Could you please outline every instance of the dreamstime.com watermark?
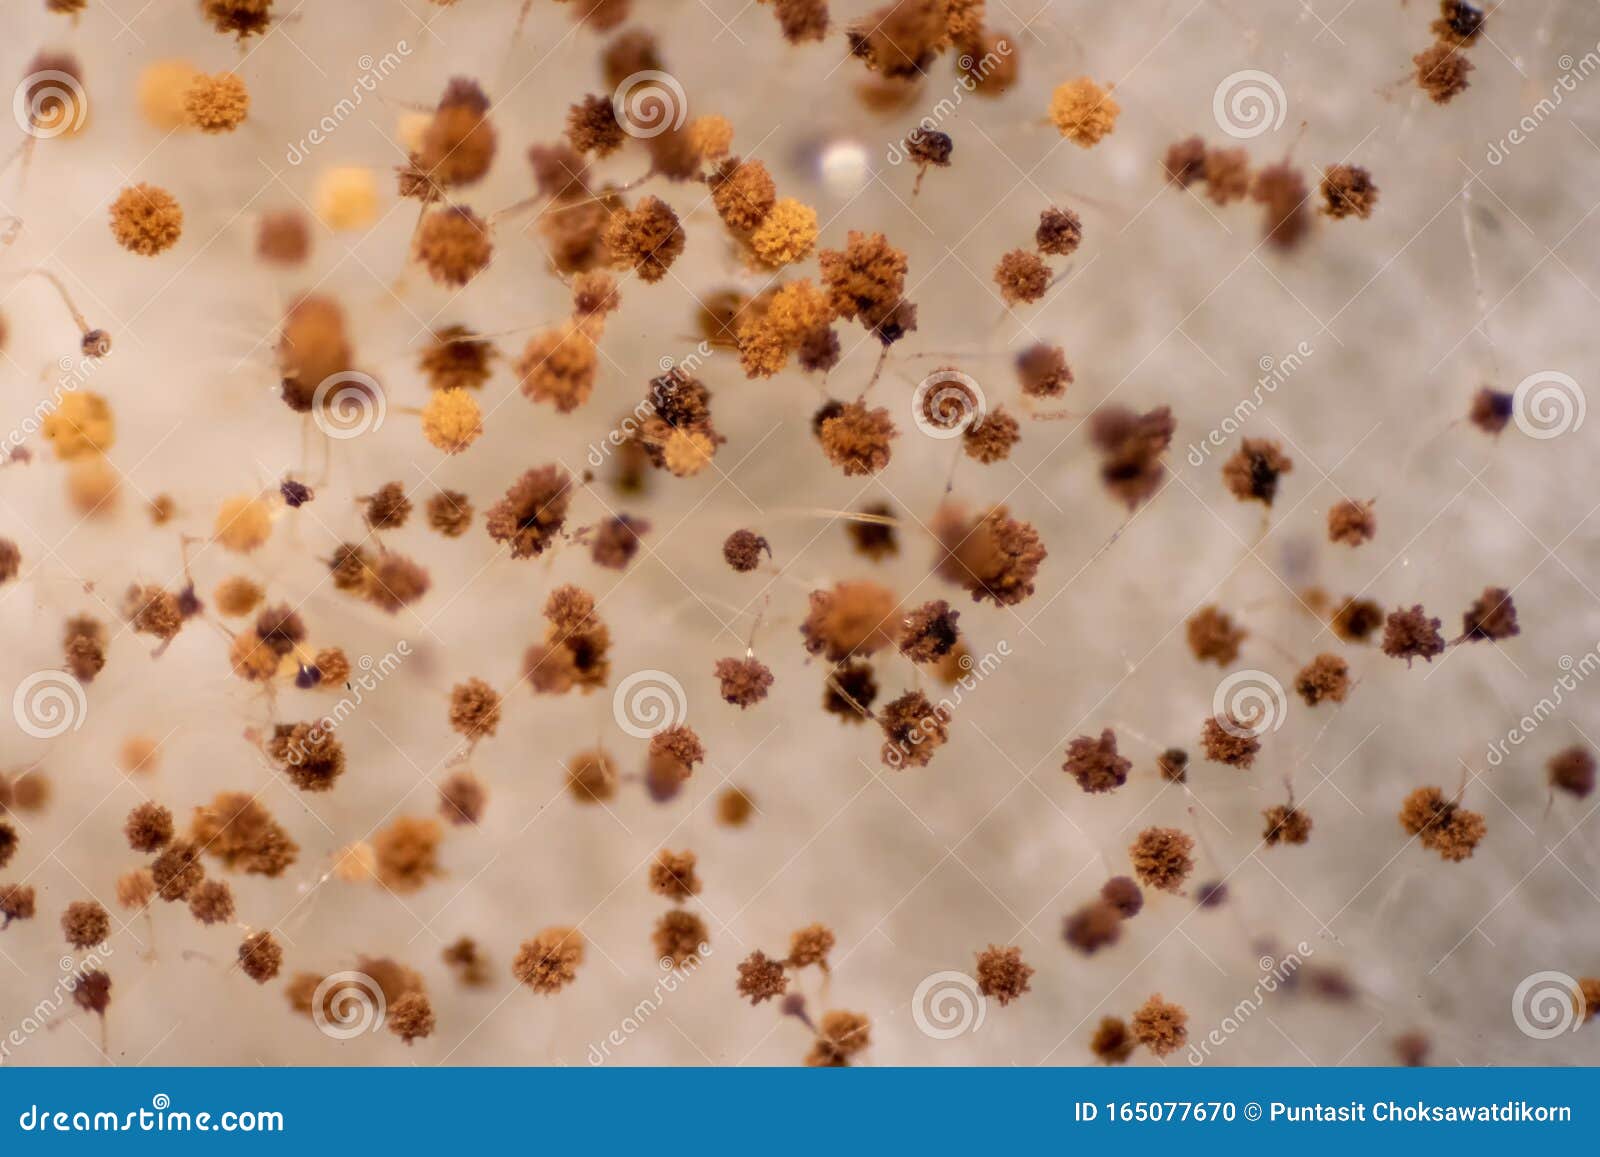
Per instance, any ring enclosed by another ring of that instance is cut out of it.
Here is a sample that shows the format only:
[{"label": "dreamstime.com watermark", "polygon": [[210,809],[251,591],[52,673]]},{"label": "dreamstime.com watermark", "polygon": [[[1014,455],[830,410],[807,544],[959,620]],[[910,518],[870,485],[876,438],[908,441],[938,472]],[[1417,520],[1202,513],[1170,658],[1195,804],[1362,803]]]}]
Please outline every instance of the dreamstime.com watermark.
[{"label": "dreamstime.com watermark", "polygon": [[314,991],[311,1002],[311,1016],[319,1031],[331,1039],[343,1041],[379,1031],[385,1022],[387,1009],[385,994],[377,981],[366,973],[351,970],[334,973],[323,978]]},{"label": "dreamstime.com watermark", "polygon": [[73,74],[59,70],[48,69],[26,75],[15,89],[13,96],[13,116],[18,126],[25,134],[36,139],[49,139],[77,131],[85,125],[88,114],[88,101],[81,82]]},{"label": "dreamstime.com watermark", "polygon": [[1600,69],[1600,43],[1576,61],[1569,53],[1559,57],[1557,63],[1562,72],[1552,88],[1549,96],[1540,99],[1527,114],[1500,139],[1487,144],[1486,159],[1490,165],[1497,166],[1504,162],[1512,149],[1524,142],[1550,117],[1563,102],[1565,95],[1576,91],[1580,83]]},{"label": "dreamstime.com watermark", "polygon": [[655,669],[646,669],[629,675],[618,684],[613,696],[613,714],[618,726],[633,738],[648,739],[660,731],[683,723],[687,714],[687,698],[682,684],[669,673]]},{"label": "dreamstime.com watermark", "polygon": [[699,968],[713,951],[708,943],[700,942],[695,953],[685,958],[680,965],[670,957],[662,957],[658,963],[663,973],[656,981],[650,993],[639,1001],[630,1013],[598,1043],[590,1043],[586,1056],[589,1065],[597,1067],[611,1059],[612,1050],[620,1047],[643,1028],[651,1016],[662,1008],[668,996],[677,991]]},{"label": "dreamstime.com watermark", "polygon": [[322,740],[337,730],[365,701],[366,694],[372,692],[393,673],[412,652],[408,640],[401,640],[394,649],[376,661],[369,655],[361,656],[357,663],[360,673],[353,672],[345,683],[352,694],[344,696],[335,704],[334,709],[320,718],[306,733],[305,742],[296,741],[289,746],[285,761],[297,767],[303,763],[306,757],[305,743],[319,746]]},{"label": "dreamstime.com watermark", "polygon": [[1523,715],[1504,737],[1491,743],[1486,751],[1486,760],[1490,766],[1497,767],[1503,763],[1513,747],[1519,747],[1566,701],[1566,694],[1571,693],[1592,674],[1600,670],[1600,641],[1576,661],[1570,655],[1562,655],[1557,664],[1565,674],[1555,680],[1548,695],[1541,698],[1528,713]]},{"label": "dreamstime.com watermark", "polygon": [[341,99],[297,142],[291,142],[287,147],[285,157],[290,166],[298,166],[306,160],[313,149],[328,141],[338,129],[363,103],[366,95],[375,92],[380,82],[386,79],[398,69],[403,59],[411,56],[412,48],[406,40],[402,39],[397,42],[394,50],[375,60],[371,54],[364,54],[357,61],[361,74],[352,85],[350,96]]},{"label": "dreamstime.com watermark", "polygon": [[110,943],[103,943],[91,949],[79,959],[64,955],[58,962],[61,975],[50,994],[40,1001],[11,1026],[0,1040],[0,1066],[9,1061],[14,1050],[22,1047],[37,1033],[48,1026],[56,1015],[73,1000],[73,996],[86,971],[99,969],[115,953]]},{"label": "dreamstime.com watermark", "polygon": [[937,370],[923,379],[914,390],[911,401],[913,421],[919,430],[930,437],[943,440],[962,436],[982,426],[987,410],[985,395],[977,381],[968,375],[952,369]]},{"label": "dreamstime.com watermark", "polygon": [[1213,697],[1212,712],[1220,727],[1229,734],[1239,738],[1255,738],[1281,728],[1288,712],[1288,698],[1282,685],[1272,674],[1256,669],[1247,669],[1230,674],[1218,684]]},{"label": "dreamstime.com watermark", "polygon": [[284,1114],[278,1111],[226,1110],[219,1113],[171,1110],[171,1097],[164,1093],[156,1093],[151,1100],[151,1106],[121,1113],[109,1111],[57,1110],[33,1104],[18,1116],[18,1128],[25,1132],[50,1133],[150,1132],[167,1133],[202,1132],[283,1133],[286,1129]]},{"label": "dreamstime.com watermark", "polygon": [[14,721],[24,733],[36,739],[53,739],[81,727],[87,715],[87,695],[81,682],[68,672],[56,669],[47,669],[27,675],[14,690],[12,705]]},{"label": "dreamstime.com watermark", "polygon": [[1533,973],[1523,979],[1514,990],[1511,1001],[1512,1018],[1517,1028],[1527,1037],[1537,1040],[1548,1040],[1579,1030],[1591,1012],[1579,981],[1564,972],[1548,970]]},{"label": "dreamstime.com watermark", "polygon": [[947,970],[930,974],[919,983],[912,997],[912,1018],[919,1031],[934,1040],[947,1040],[980,1030],[986,1017],[987,1001],[974,977],[957,970]]},{"label": "dreamstime.com watermark", "polygon": [[356,371],[343,371],[329,376],[320,382],[313,393],[311,407],[315,424],[328,437],[335,440],[350,440],[380,429],[386,417],[386,396],[380,384],[369,375]]},{"label": "dreamstime.com watermark", "polygon": [[1290,353],[1276,359],[1268,355],[1261,358],[1258,364],[1262,374],[1251,394],[1240,400],[1231,412],[1198,443],[1189,443],[1187,460],[1194,467],[1202,466],[1213,451],[1226,445],[1228,441],[1280,386],[1289,380],[1316,351],[1310,343],[1302,340]]},{"label": "dreamstime.com watermark", "polygon": [[1529,375],[1520,382],[1513,393],[1512,414],[1520,433],[1538,440],[1551,439],[1580,429],[1586,417],[1586,398],[1583,388],[1572,376],[1559,371],[1545,370]]},{"label": "dreamstime.com watermark", "polygon": [[1300,941],[1294,950],[1279,958],[1264,954],[1257,963],[1262,974],[1255,984],[1250,994],[1239,1002],[1198,1044],[1190,1042],[1187,1058],[1191,1065],[1199,1065],[1209,1058],[1213,1049],[1221,1047],[1239,1031],[1251,1017],[1263,1007],[1268,996],[1287,984],[1292,976],[1315,951],[1306,941]]},{"label": "dreamstime.com watermark", "polygon": [[[1010,42],[1003,38],[997,38],[994,48],[977,61],[970,55],[964,55],[959,58],[960,75],[949,96],[942,98],[918,123],[912,131],[933,132],[960,107],[966,96],[976,90],[1013,52]],[[902,140],[890,143],[885,158],[891,166],[897,166],[908,159]]]},{"label": "dreamstime.com watermark", "polygon": [[1002,660],[1010,656],[1011,651],[1008,640],[1000,640],[992,651],[975,660],[971,654],[962,654],[957,662],[963,673],[952,687],[952,696],[945,696],[935,704],[931,713],[918,720],[895,742],[885,746],[883,756],[885,763],[893,769],[903,766],[911,754],[911,748],[918,746],[931,735],[938,735],[953,717],[955,709],[963,700],[965,692],[971,692],[1000,666]]},{"label": "dreamstime.com watermark", "polygon": [[64,356],[57,361],[60,372],[49,396],[39,401],[30,413],[15,426],[0,445],[0,452],[7,456],[42,429],[45,420],[58,410],[65,394],[74,393],[86,384],[92,375],[97,364],[94,358]]},{"label": "dreamstime.com watermark", "polygon": [[1287,115],[1288,103],[1283,85],[1272,75],[1261,70],[1248,69],[1235,72],[1224,78],[1214,90],[1212,108],[1215,121],[1226,134],[1236,139],[1251,139],[1282,127]]},{"label": "dreamstime.com watermark", "polygon": [[680,82],[670,74],[659,70],[645,70],[628,75],[614,90],[612,100],[614,118],[625,133],[638,139],[650,139],[682,128],[688,116],[688,103],[685,91]]},{"label": "dreamstime.com watermark", "polygon": [[665,356],[657,363],[663,373],[652,381],[646,397],[614,428],[599,442],[588,446],[587,459],[592,468],[599,469],[615,449],[634,439],[643,423],[654,415],[680,385],[694,379],[702,364],[716,352],[708,341],[702,341],[688,356],[680,360]]}]

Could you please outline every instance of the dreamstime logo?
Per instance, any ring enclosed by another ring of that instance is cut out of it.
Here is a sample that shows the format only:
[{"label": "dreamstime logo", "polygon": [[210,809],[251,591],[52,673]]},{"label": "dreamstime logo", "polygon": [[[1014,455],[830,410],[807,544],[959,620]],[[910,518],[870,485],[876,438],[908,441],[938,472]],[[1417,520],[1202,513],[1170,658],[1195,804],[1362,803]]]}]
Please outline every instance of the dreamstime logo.
[{"label": "dreamstime logo", "polygon": [[1294,975],[1314,953],[1313,946],[1302,940],[1293,950],[1279,957],[1264,953],[1258,960],[1260,975],[1250,994],[1242,999],[1212,1028],[1203,1037],[1192,1031],[1187,1058],[1191,1065],[1200,1065],[1211,1057],[1213,1050],[1220,1048],[1245,1026],[1249,1019],[1265,1005],[1269,996],[1292,982]]},{"label": "dreamstime logo", "polygon": [[912,999],[912,1017],[917,1027],[924,1035],[937,1040],[947,1040],[981,1028],[985,1018],[987,1002],[976,981],[966,973],[951,970],[937,972],[928,976],[917,986]]},{"label": "dreamstime logo", "polygon": [[1550,693],[1542,698],[1508,730],[1505,737],[1492,743],[1487,750],[1486,757],[1489,766],[1499,767],[1509,755],[1511,747],[1519,747],[1566,701],[1567,693],[1574,693],[1580,684],[1600,668],[1600,643],[1597,644],[1575,661],[1571,655],[1562,655],[1557,664],[1563,672],[1552,685]]},{"label": "dreamstime logo", "polygon": [[61,974],[50,993],[8,1026],[6,1034],[0,1041],[0,1065],[10,1059],[14,1050],[22,1047],[36,1034],[59,1023],[53,1019],[66,1005],[91,972],[102,971],[102,966],[115,952],[110,943],[102,943],[90,949],[80,960],[71,955],[62,955],[57,963]]},{"label": "dreamstime logo", "polygon": [[1562,54],[1556,62],[1562,72],[1552,87],[1549,95],[1538,100],[1529,112],[1498,141],[1489,142],[1486,153],[1488,163],[1497,166],[1504,162],[1512,149],[1527,140],[1564,103],[1565,95],[1575,92],[1581,83],[1600,69],[1600,43],[1576,60],[1571,54]]},{"label": "dreamstime logo", "polygon": [[663,376],[671,378],[676,384],[694,378],[703,362],[714,354],[715,350],[709,341],[702,340],[688,357],[681,360],[675,359],[669,355],[663,355],[658,361],[658,366]]},{"label": "dreamstime logo", "polygon": [[366,694],[375,691],[380,684],[397,670],[403,660],[411,655],[409,640],[400,640],[394,649],[376,661],[368,654],[361,655],[357,663],[361,673],[348,675],[345,681],[346,688],[353,694],[341,697],[333,710],[321,717],[305,734],[304,741],[296,740],[290,744],[285,760],[289,764],[300,768],[308,756],[307,744],[320,748],[323,740],[335,731],[364,703]]},{"label": "dreamstime logo", "polygon": [[58,70],[45,70],[25,76],[14,91],[13,111],[16,122],[23,132],[37,139],[48,139],[79,130],[87,118],[88,104],[85,92],[77,78],[66,72]]},{"label": "dreamstime logo", "polygon": [[386,1012],[386,1001],[381,987],[370,975],[357,971],[342,971],[326,977],[319,983],[312,996],[312,1017],[322,1034],[336,1040],[348,1040],[382,1028]]},{"label": "dreamstime logo", "polygon": [[590,1044],[586,1058],[591,1066],[599,1066],[611,1058],[613,1050],[622,1046],[634,1035],[645,1027],[649,1018],[665,1004],[667,997],[685,983],[712,953],[712,948],[707,942],[700,942],[695,953],[687,956],[680,965],[669,955],[659,958],[659,967],[662,974],[653,987],[651,993],[642,998],[622,1021],[601,1040]]},{"label": "dreamstime logo", "polygon": [[604,464],[612,450],[634,439],[643,423],[660,412],[661,406],[671,400],[676,391],[694,379],[704,361],[716,352],[708,341],[701,341],[688,356],[680,360],[664,354],[657,362],[662,375],[652,381],[646,396],[601,442],[589,445],[587,459],[596,470]]},{"label": "dreamstime logo", "polygon": [[1586,415],[1586,398],[1582,388],[1575,379],[1564,373],[1546,370],[1529,375],[1518,384],[1513,394],[1513,418],[1520,431],[1530,437],[1541,440],[1550,439],[1580,428]]},{"label": "dreamstime logo", "polygon": [[308,132],[300,141],[288,144],[285,157],[290,165],[297,166],[303,163],[313,149],[328,140],[364,101],[365,95],[376,91],[378,84],[399,68],[402,58],[408,58],[413,50],[405,39],[397,41],[396,52],[388,52],[380,59],[376,59],[370,54],[364,54],[356,61],[362,73],[351,87],[351,95],[340,99]]},{"label": "dreamstime logo", "polygon": [[1572,977],[1559,971],[1539,971],[1524,978],[1514,991],[1511,1003],[1512,1017],[1518,1029],[1527,1037],[1538,1040],[1548,1040],[1578,1029],[1582,1023],[1585,1000],[1579,983]]},{"label": "dreamstime logo", "polygon": [[57,670],[42,670],[29,675],[17,686],[13,698],[13,713],[16,723],[26,734],[39,739],[53,739],[70,730],[76,731],[81,727],[87,712],[86,693],[81,683],[69,673]]},{"label": "dreamstime logo", "polygon": [[678,725],[686,718],[687,708],[686,694],[680,682],[670,674],[659,670],[649,669],[631,674],[618,685],[613,698],[613,711],[617,724],[631,737],[643,739],[650,738],[658,731]]},{"label": "dreamstime logo", "polygon": [[1265,354],[1257,361],[1261,374],[1252,392],[1237,403],[1230,414],[1197,443],[1191,443],[1188,448],[1188,462],[1197,468],[1203,465],[1213,450],[1222,448],[1229,440],[1278,388],[1287,382],[1316,351],[1310,343],[1301,341],[1288,353],[1276,358]]},{"label": "dreamstime logo", "polygon": [[940,370],[924,378],[914,392],[912,399],[913,419],[918,428],[931,437],[945,439],[957,437],[981,425],[986,411],[986,398],[974,378],[954,370]]},{"label": "dreamstime logo", "polygon": [[954,716],[955,710],[963,701],[966,694],[973,691],[998,668],[1003,660],[1012,654],[1008,641],[1001,639],[993,650],[976,659],[969,653],[960,656],[956,663],[963,673],[952,686],[950,696],[942,697],[930,713],[914,721],[893,743],[884,745],[883,758],[886,765],[895,769],[902,768],[913,753],[912,749],[932,735],[941,733]]},{"label": "dreamstime logo", "polygon": [[1283,87],[1275,77],[1263,71],[1248,69],[1229,74],[1216,88],[1213,98],[1213,115],[1220,128],[1230,136],[1241,140],[1253,138],[1282,127],[1287,114],[1287,99]]},{"label": "dreamstime logo", "polygon": [[1251,669],[1230,674],[1217,686],[1213,699],[1212,709],[1219,726],[1230,735],[1241,738],[1253,738],[1280,728],[1287,714],[1288,704],[1284,689],[1279,681],[1267,672]]},{"label": "dreamstime logo", "polygon": [[16,448],[42,429],[45,420],[59,409],[64,394],[75,392],[89,380],[98,365],[93,357],[75,358],[63,355],[57,362],[61,372],[49,397],[40,400],[29,414],[0,443],[0,451]]},{"label": "dreamstime logo", "polygon": [[338,440],[349,440],[380,429],[386,416],[386,398],[379,383],[368,375],[353,371],[344,371],[325,378],[314,390],[312,405],[315,423],[328,437]]},{"label": "dreamstime logo", "polygon": [[[933,132],[963,104],[965,95],[976,90],[1014,51],[1008,39],[1001,37],[994,41],[994,50],[975,60],[970,54],[963,54],[957,61],[961,74],[950,95],[942,98],[919,122],[917,128],[925,134]],[[888,145],[886,158],[891,165],[899,165],[909,158],[901,139]]]},{"label": "dreamstime logo", "polygon": [[641,139],[650,139],[682,128],[689,114],[685,90],[675,77],[658,70],[644,70],[628,76],[617,87],[613,95],[613,114],[618,123],[628,135]]}]

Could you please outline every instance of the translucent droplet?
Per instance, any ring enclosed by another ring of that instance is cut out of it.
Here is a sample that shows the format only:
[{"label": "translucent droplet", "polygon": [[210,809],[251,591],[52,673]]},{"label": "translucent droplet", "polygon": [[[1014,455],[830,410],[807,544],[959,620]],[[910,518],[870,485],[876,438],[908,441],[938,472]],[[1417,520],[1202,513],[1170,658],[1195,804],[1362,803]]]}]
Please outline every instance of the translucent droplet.
[{"label": "translucent droplet", "polygon": [[851,140],[840,140],[828,143],[821,148],[817,160],[819,179],[830,194],[843,197],[853,196],[863,188],[871,176],[871,162],[867,150],[858,142]]}]

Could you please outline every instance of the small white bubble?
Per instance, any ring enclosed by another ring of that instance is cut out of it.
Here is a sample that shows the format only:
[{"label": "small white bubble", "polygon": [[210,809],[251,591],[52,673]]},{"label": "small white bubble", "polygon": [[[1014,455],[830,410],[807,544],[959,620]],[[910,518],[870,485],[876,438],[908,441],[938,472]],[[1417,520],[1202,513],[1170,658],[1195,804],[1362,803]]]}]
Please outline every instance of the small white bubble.
[{"label": "small white bubble", "polygon": [[860,191],[871,177],[871,161],[866,149],[858,142],[851,140],[840,140],[824,146],[818,156],[819,178],[830,193],[840,196],[851,196]]}]

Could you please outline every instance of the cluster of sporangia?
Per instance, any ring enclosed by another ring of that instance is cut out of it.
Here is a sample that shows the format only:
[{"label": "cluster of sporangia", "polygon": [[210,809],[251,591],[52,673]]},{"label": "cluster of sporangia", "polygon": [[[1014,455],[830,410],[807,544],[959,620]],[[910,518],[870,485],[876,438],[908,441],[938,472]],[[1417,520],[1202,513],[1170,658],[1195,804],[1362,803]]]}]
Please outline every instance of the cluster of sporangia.
[{"label": "cluster of sporangia", "polygon": [[[412,256],[441,285],[463,287],[491,266],[496,228],[530,208],[553,270],[571,289],[571,315],[534,335],[511,365],[525,397],[564,413],[583,407],[595,388],[605,327],[630,270],[644,286],[668,279],[689,238],[679,215],[659,196],[625,197],[645,180],[704,186],[740,261],[771,276],[766,290],[704,294],[702,334],[756,380],[788,369],[824,375],[841,359],[840,326],[853,322],[888,352],[916,328],[916,306],[906,297],[907,256],[882,233],[848,230],[843,247],[819,249],[816,210],[779,192],[763,162],[733,155],[733,124],[712,114],[637,140],[608,95],[573,103],[562,138],[528,148],[536,193],[526,202],[484,215],[456,199],[486,176],[500,149],[490,100],[473,79],[456,78],[430,113],[407,121],[410,161],[397,172],[398,193],[419,203]],[[941,598],[910,607],[880,582],[855,578],[812,592],[800,632],[806,651],[824,661],[822,707],[847,723],[877,722],[886,765],[925,767],[949,737],[951,707],[914,688],[881,705],[875,657],[892,649],[948,686],[971,666],[954,608]],[[233,889],[210,871],[281,878],[300,849],[253,794],[225,790],[194,810],[185,831],[168,808],[148,800],[127,816],[129,847],[150,860],[116,881],[117,903],[132,913],[181,902],[199,923],[241,928],[236,967],[260,983],[279,976],[285,952],[273,932],[236,924]],[[181,589],[134,583],[122,599],[126,628],[168,646],[190,620],[204,619],[229,636],[232,674],[264,689],[336,690],[357,676],[346,653],[243,573],[223,578],[203,601],[187,569]],[[848,51],[869,70],[860,95],[871,108],[901,107],[938,56],[954,52],[973,92],[995,96],[1016,81],[1015,48],[986,26],[983,0],[895,0],[845,30]],[[465,745],[439,786],[439,817],[404,816],[338,853],[328,875],[412,892],[437,877],[445,827],[477,824],[490,795],[466,760],[500,725],[505,695],[475,676],[452,688],[447,719]],[[652,526],[628,513],[574,527],[571,503],[591,481],[548,463],[527,468],[483,513],[485,531],[515,560],[581,544],[598,566],[626,570]],[[1001,506],[972,511],[951,500],[931,516],[935,573],[979,601],[1010,607],[1032,596],[1046,549],[1036,529]],[[619,493],[642,495],[650,469],[685,478],[706,469],[721,445],[706,384],[676,368],[650,382],[614,458]],[[291,411],[320,418],[341,402],[321,386],[369,392],[344,308],[331,294],[308,292],[289,305],[276,346],[282,399]],[[1419,605],[1386,610],[1369,598],[1302,594],[1345,645],[1380,637],[1385,655],[1430,662],[1452,644],[1506,639],[1519,633],[1510,591],[1487,587],[1450,642]],[[1242,149],[1213,149],[1197,136],[1170,147],[1163,168],[1175,186],[1202,186],[1217,206],[1249,198],[1265,207],[1268,240],[1287,249],[1308,233],[1307,185],[1287,160],[1255,171]],[[429,593],[428,569],[383,541],[410,523],[414,494],[392,481],[359,499],[367,534],[326,551],[335,588],[392,614]],[[438,330],[416,359],[432,395],[417,411],[425,438],[445,454],[466,452],[484,429],[480,395],[501,355],[493,340],[457,323]],[[754,951],[738,967],[737,991],[755,1004],[775,998],[814,1035],[808,1064],[846,1065],[870,1043],[867,1015],[834,1009],[813,1020],[794,984],[811,965],[826,973],[835,934],[818,923],[795,932],[782,959]],[[1195,838],[1176,828],[1149,827],[1129,847],[1132,876],[1115,876],[1064,921],[1066,943],[1086,955],[1109,948],[1144,905],[1144,888],[1180,895],[1194,868]],[[521,676],[535,694],[589,693],[609,683],[611,635],[588,590],[565,583],[544,603],[545,635],[527,648]],[[1087,424],[1107,492],[1132,511],[1161,489],[1176,422],[1167,406],[1141,412],[1106,405]],[[69,493],[85,515],[112,509],[119,477],[104,458],[116,440],[110,402],[90,390],[73,390],[42,423],[42,434],[69,469]],[[138,94],[145,117],[167,131],[231,132],[249,115],[244,81],[168,60],[146,70]],[[563,764],[576,803],[603,803],[630,780],[669,801],[707,753],[696,731],[681,722],[652,736],[642,776],[625,776],[603,747],[580,751]],[[898,433],[889,408],[867,402],[878,373],[855,399],[826,401],[811,424],[824,457],[848,477],[882,471]],[[650,889],[672,902],[652,934],[657,956],[674,967],[698,960],[710,933],[688,904],[701,890],[694,853],[662,850],[648,870]],[[332,722],[279,722],[251,739],[299,790],[331,790],[347,764]],[[1008,306],[1038,302],[1052,283],[1046,257],[1069,257],[1084,240],[1081,218],[1069,208],[1045,206],[1031,248],[1004,253],[994,279]],[[210,541],[244,559],[266,545],[279,521],[316,498],[311,486],[289,477],[271,492],[229,496],[217,510]],[[1485,835],[1485,820],[1437,787],[1419,787],[1399,807],[1402,830],[1449,862],[1467,859]],[[130,253],[153,258],[181,242],[184,212],[168,191],[141,182],[112,201],[111,236]],[[1484,14],[1464,3],[1444,0],[1434,47],[1416,58],[1418,83],[1438,102],[1461,91]],[[1022,425],[1000,405],[986,412],[959,379],[921,415],[938,426],[962,422],[965,455],[982,464],[1007,458]],[[1090,1042],[1095,1056],[1120,1063],[1141,1043],[1162,1057],[1185,1043],[1185,1010],[1154,995],[1128,1019],[1105,1017]],[[556,993],[575,979],[586,948],[578,928],[556,925],[521,943],[510,971],[536,993]],[[1120,110],[1109,89],[1083,77],[1057,87],[1047,112],[1063,138],[1088,149],[1114,130]],[[435,1029],[421,975],[393,960],[362,958],[356,964],[383,990],[390,1029],[409,1043]],[[1270,508],[1293,463],[1276,442],[1246,437],[1221,472],[1234,497]],[[1110,728],[1069,743],[1062,768],[1088,794],[1118,789],[1133,770]],[[376,217],[377,193],[362,170],[340,169],[319,184],[316,210],[331,228],[364,228]],[[1247,772],[1261,751],[1260,719],[1207,718],[1197,741],[1206,759]],[[1249,633],[1220,606],[1204,606],[1186,623],[1195,659],[1230,667]],[[308,258],[312,230],[297,210],[262,215],[256,248],[260,261],[293,270]],[[112,639],[109,624],[79,613],[62,628],[64,666],[86,685],[104,668]],[[1015,360],[1022,402],[1061,397],[1074,379],[1062,348],[1039,343]],[[1322,211],[1331,218],[1369,217],[1378,193],[1366,169],[1338,163],[1321,176]],[[1331,651],[1311,656],[1293,680],[1306,707],[1343,703],[1355,686],[1346,659]],[[767,699],[775,679],[751,648],[714,666],[725,701],[745,710]],[[653,36],[639,27],[613,34],[600,55],[607,86],[663,65]],[[976,956],[979,990],[1004,1006],[1030,990],[1019,948],[990,945]],[[846,523],[856,551],[873,562],[898,553],[900,521],[886,504],[868,505]],[[219,32],[246,40],[272,26],[273,0],[200,0],[201,13]],[[823,41],[832,29],[825,0],[768,0],[791,42]],[[467,533],[477,514],[468,494],[441,489],[424,500],[427,527],[449,540]],[[1345,499],[1327,512],[1329,541],[1357,548],[1376,535],[1375,502]],[[73,949],[91,949],[112,933],[112,917],[96,900],[68,904],[60,923]],[[287,984],[296,1011],[330,1014],[351,982],[302,971]],[[1582,798],[1595,788],[1595,758],[1580,745],[1549,760],[1552,787]],[[1292,797],[1264,811],[1263,844],[1306,844],[1313,823]],[[648,153],[648,173],[624,187],[596,179],[589,166],[632,143]],[[44,806],[46,782],[36,771],[0,780],[0,814]],[[492,972],[479,944],[464,936],[443,953],[464,986],[487,985]],[[772,548],[758,532],[740,529],[724,543],[724,561],[738,573],[758,571]],[[952,138],[920,127],[904,143],[922,173],[951,164]],[[610,33],[629,18],[631,0],[580,0],[570,5],[591,29]],[[1511,417],[1511,396],[1486,388],[1473,401],[1471,421],[1497,435]],[[111,979],[96,966],[77,977],[76,1003],[103,1014]],[[158,744],[136,734],[122,748],[123,771],[143,775],[158,766]],[[35,916],[34,888],[0,883],[3,924]],[[748,793],[730,785],[718,798],[719,821],[739,827],[757,810]],[[110,336],[87,325],[61,289],[91,358],[109,354]],[[1186,780],[1189,754],[1172,747],[1154,765],[1164,781]],[[83,77],[73,57],[44,52],[29,68]],[[19,576],[22,553],[0,539],[0,582]],[[0,869],[18,852],[17,827],[0,819]],[[181,513],[165,494],[148,511],[157,526]],[[1600,1013],[1600,979],[1583,981],[1587,1015]],[[1198,886],[1201,906],[1225,901],[1221,881]],[[1349,995],[1349,984],[1329,969],[1319,990]],[[52,10],[76,16],[85,0],[47,0]],[[779,280],[816,254],[816,276]],[[1411,1036],[1401,1054],[1419,1062],[1427,1041]],[[73,117],[60,103],[40,116]]]}]

